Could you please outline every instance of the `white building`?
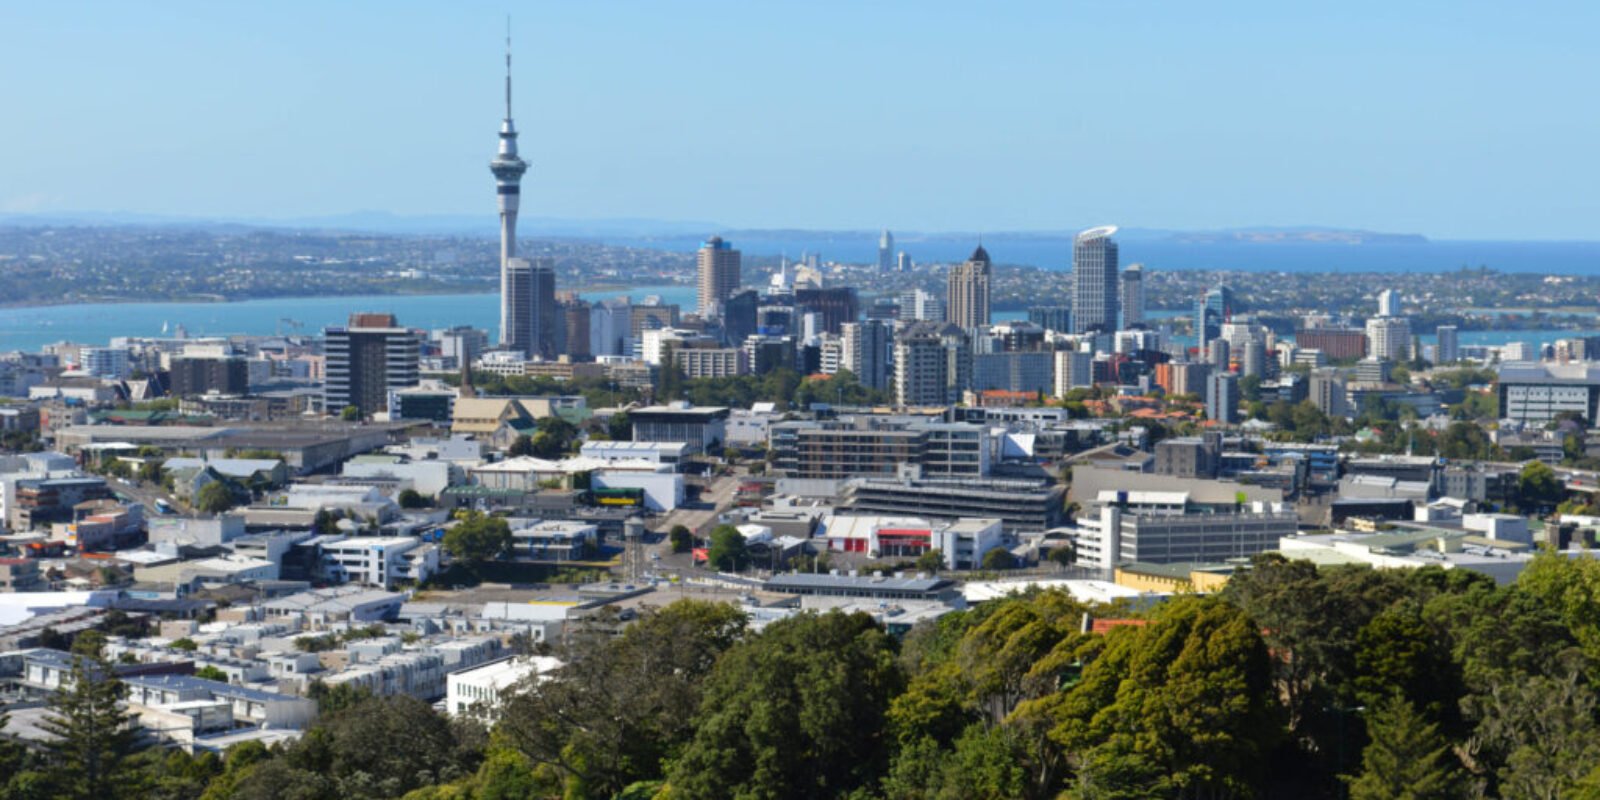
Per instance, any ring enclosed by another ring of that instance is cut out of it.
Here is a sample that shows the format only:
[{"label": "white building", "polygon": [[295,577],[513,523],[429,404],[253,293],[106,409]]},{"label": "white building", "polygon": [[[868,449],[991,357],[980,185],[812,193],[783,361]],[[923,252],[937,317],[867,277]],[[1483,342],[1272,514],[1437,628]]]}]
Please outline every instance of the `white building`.
[{"label": "white building", "polygon": [[647,461],[655,464],[676,465],[682,461],[687,451],[687,444],[679,442],[591,441],[583,444],[580,451],[581,456],[589,458],[618,461],[627,460]]},{"label": "white building", "polygon": [[1409,320],[1401,317],[1378,317],[1367,320],[1366,327],[1369,356],[1390,361],[1402,361],[1408,359],[1411,343],[1411,332]]},{"label": "white building", "polygon": [[352,537],[348,538],[326,537],[321,542],[323,572],[331,581],[355,583],[388,588],[401,581],[423,582],[439,570],[439,551],[437,546],[425,543],[417,537]]},{"label": "white building", "polygon": [[739,446],[763,446],[768,442],[770,424],[782,416],[775,411],[775,404],[770,402],[753,403],[751,409],[732,409],[726,424],[727,444]]},{"label": "white building", "polygon": [[97,347],[82,347],[79,352],[79,370],[89,376],[108,378],[126,378],[131,374],[129,349],[125,348]]},{"label": "white building", "polygon": [[447,676],[446,709],[451,716],[459,716],[471,713],[492,721],[497,715],[504,698],[523,681],[547,674],[561,667],[563,662],[551,657],[513,657],[453,672]]},{"label": "white building", "polygon": [[1214,562],[1247,557],[1276,547],[1280,538],[1294,534],[1299,521],[1291,506],[1281,503],[1255,502],[1239,505],[1236,511],[1214,508],[1204,514],[1184,491],[1101,491],[1094,505],[1098,512],[1082,514],[1071,537],[1077,550],[1078,563],[1108,569],[1131,562],[1157,563]]},{"label": "white building", "polygon": [[1068,350],[1056,350],[1054,356],[1055,360],[1054,381],[1054,396],[1061,397],[1074,388],[1085,388],[1093,386],[1093,353],[1084,351]]},{"label": "white building", "polygon": [[399,480],[408,482],[413,490],[425,496],[436,497],[446,489],[464,480],[460,467],[447,461],[423,461],[404,463],[361,456],[343,464],[342,475],[346,477]]},{"label": "white building", "polygon": [[513,528],[513,554],[519,558],[540,561],[576,561],[586,559],[598,544],[599,536],[597,525],[578,521],[548,520]]},{"label": "white building", "polygon": [[948,569],[973,569],[980,566],[984,555],[990,550],[1003,545],[1002,520],[989,518],[972,518],[946,522],[936,522],[921,518],[866,515],[838,515],[826,520],[821,536],[830,551],[861,553],[883,558],[915,558],[933,549],[940,550]]}]

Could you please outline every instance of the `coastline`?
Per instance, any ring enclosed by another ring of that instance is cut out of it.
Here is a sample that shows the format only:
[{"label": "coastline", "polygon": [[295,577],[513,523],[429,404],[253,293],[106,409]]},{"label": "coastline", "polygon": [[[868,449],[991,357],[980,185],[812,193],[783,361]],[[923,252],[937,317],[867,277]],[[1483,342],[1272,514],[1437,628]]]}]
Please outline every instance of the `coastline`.
[{"label": "coastline", "polygon": [[[79,298],[45,301],[0,302],[0,310],[12,310],[74,306],[109,306],[143,304],[180,304],[202,306],[265,301],[285,301],[350,297],[476,296],[498,293],[498,288],[490,287],[479,290],[455,291],[442,291],[431,289],[350,293],[346,294],[272,295],[233,297],[218,295],[196,295],[172,298],[141,298],[129,297]],[[621,283],[590,285],[559,289],[579,293],[619,292],[637,288],[657,288],[660,284],[640,284]],[[691,284],[681,284],[687,288]]]}]

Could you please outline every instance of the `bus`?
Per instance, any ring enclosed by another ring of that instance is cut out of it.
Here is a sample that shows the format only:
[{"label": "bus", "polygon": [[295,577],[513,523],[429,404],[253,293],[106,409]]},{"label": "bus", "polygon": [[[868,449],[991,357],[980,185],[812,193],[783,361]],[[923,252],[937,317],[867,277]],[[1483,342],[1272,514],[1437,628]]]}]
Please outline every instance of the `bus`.
[{"label": "bus", "polygon": [[643,505],[644,490],[639,488],[604,488],[591,490],[591,495],[595,504],[601,506],[639,507]]}]

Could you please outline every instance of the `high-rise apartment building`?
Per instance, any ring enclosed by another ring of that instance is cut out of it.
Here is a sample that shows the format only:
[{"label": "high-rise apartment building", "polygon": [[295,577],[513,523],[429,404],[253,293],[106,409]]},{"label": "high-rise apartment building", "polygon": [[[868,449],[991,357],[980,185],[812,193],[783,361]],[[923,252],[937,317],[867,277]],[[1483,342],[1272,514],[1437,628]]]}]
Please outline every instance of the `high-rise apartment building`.
[{"label": "high-rise apartment building", "polygon": [[910,321],[943,321],[946,317],[946,307],[940,298],[921,289],[912,289],[899,295],[899,319]]},{"label": "high-rise apartment building", "polygon": [[1401,294],[1396,290],[1391,289],[1380,292],[1378,299],[1378,315],[1382,317],[1397,317],[1401,315]]},{"label": "high-rise apartment building", "polygon": [[755,289],[741,291],[724,301],[722,323],[724,341],[730,346],[739,346],[751,335],[757,333],[760,302],[760,295]]},{"label": "high-rise apartment building", "polygon": [[712,236],[704,242],[697,255],[698,282],[698,313],[702,318],[721,317],[721,304],[737,292],[742,282],[741,269],[741,253],[719,236]]},{"label": "high-rise apartment building", "polygon": [[485,330],[463,325],[450,328],[432,331],[431,337],[438,346],[440,357],[453,360],[455,365],[470,364],[480,357],[488,348],[488,336]]},{"label": "high-rise apartment building", "polygon": [[103,378],[126,378],[131,374],[130,351],[124,347],[80,347],[78,353],[78,370],[88,375]]},{"label": "high-rise apartment building", "polygon": [[184,357],[173,357],[170,368],[171,394],[177,397],[190,397],[213,392],[225,395],[243,395],[249,390],[248,365],[244,358],[234,356],[224,357]]},{"label": "high-rise apartment building", "polygon": [[1310,377],[1309,400],[1323,413],[1332,417],[1342,417],[1347,415],[1348,409],[1346,386],[1338,371],[1330,368],[1313,369]]},{"label": "high-rise apartment building", "polygon": [[387,410],[389,393],[417,385],[419,378],[419,337],[417,333],[400,326],[393,314],[357,313],[350,315],[347,327],[333,327],[325,330],[326,379],[324,393],[324,408],[331,414],[338,414],[344,407],[355,406],[363,416]]},{"label": "high-rise apartment building", "polygon": [[954,403],[971,383],[971,354],[965,335],[952,324],[919,323],[907,327],[896,335],[893,349],[896,403],[901,406],[942,405]]},{"label": "high-rise apartment building", "polygon": [[1458,327],[1453,325],[1441,325],[1436,328],[1437,340],[1435,351],[1435,362],[1441,364],[1453,363],[1460,360],[1460,355],[1458,339]]},{"label": "high-rise apartment building", "polygon": [[911,258],[908,253],[901,251],[897,257],[897,261],[896,268],[898,272],[910,272],[913,268],[913,263]]},{"label": "high-rise apartment building", "polygon": [[1411,341],[1411,334],[1409,320],[1403,317],[1378,317],[1367,320],[1366,327],[1369,356],[1390,361],[1401,361],[1408,358]]},{"label": "high-rise apartment building", "polygon": [[1058,350],[1053,352],[1054,366],[1054,396],[1062,396],[1072,389],[1092,387],[1094,383],[1093,368],[1094,354],[1088,351],[1068,350]]},{"label": "high-rise apartment building", "polygon": [[1114,332],[1118,323],[1118,246],[1112,238],[1118,228],[1114,226],[1101,226],[1084,231],[1075,237],[1073,255],[1072,300],[1073,313],[1072,324],[1074,333],[1093,331]]},{"label": "high-rise apartment building", "polygon": [[980,243],[967,261],[952,268],[948,276],[948,287],[946,308],[948,321],[964,329],[971,329],[990,323],[990,287],[992,267],[989,255]]},{"label": "high-rise apartment building", "polygon": [[591,351],[597,356],[618,356],[631,354],[632,324],[633,308],[628,298],[612,298],[594,304],[590,310],[590,333]]},{"label": "high-rise apartment building", "polygon": [[1142,264],[1131,264],[1121,275],[1121,297],[1120,306],[1122,321],[1121,327],[1125,329],[1146,322],[1145,307],[1145,294]]},{"label": "high-rise apartment building", "polygon": [[841,334],[841,366],[851,371],[863,386],[873,389],[884,389],[888,387],[890,376],[891,343],[892,339],[890,326],[881,320],[867,320],[867,321],[843,324]]},{"label": "high-rise apartment building", "polygon": [[1233,424],[1239,422],[1239,400],[1238,377],[1234,374],[1222,371],[1215,371],[1208,378],[1208,390],[1206,400],[1206,412],[1209,419],[1225,424]]},{"label": "high-rise apartment building", "polygon": [[1230,342],[1226,339],[1218,337],[1212,339],[1207,346],[1207,360],[1216,370],[1225,371],[1229,370],[1232,356]]},{"label": "high-rise apartment building", "polygon": [[878,245],[878,267],[880,272],[888,272],[895,268],[894,253],[894,238],[888,229],[883,229]]},{"label": "high-rise apartment building", "polygon": [[592,359],[590,330],[591,326],[591,304],[574,296],[558,302],[560,343],[556,351],[557,355],[568,355],[575,361],[584,361]]}]

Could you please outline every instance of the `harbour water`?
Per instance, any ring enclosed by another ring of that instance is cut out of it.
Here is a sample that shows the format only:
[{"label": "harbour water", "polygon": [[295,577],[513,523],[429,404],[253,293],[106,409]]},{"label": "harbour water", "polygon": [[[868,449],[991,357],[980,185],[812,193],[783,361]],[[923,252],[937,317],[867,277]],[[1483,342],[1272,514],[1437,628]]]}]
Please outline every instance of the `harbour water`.
[{"label": "harbour water", "polygon": [[[345,324],[352,312],[394,313],[403,326],[429,329],[466,325],[487,329],[494,340],[498,333],[499,295],[495,293],[427,295],[366,295],[304,298],[275,298],[219,303],[171,302],[65,305],[0,309],[0,352],[36,349],[61,340],[93,345],[106,344],[113,336],[171,336],[180,325],[190,337],[236,334],[253,335],[319,333],[325,327]],[[579,293],[591,302],[625,295],[637,302],[653,295],[691,311],[696,303],[694,287],[670,285]]]},{"label": "harbour water", "polygon": [[[497,336],[499,309],[498,293],[417,295],[370,295],[300,298],[276,298],[220,303],[167,302],[0,308],[0,352],[37,349],[62,340],[91,345],[107,344],[113,337],[174,335],[180,325],[190,337],[236,334],[254,335],[319,333],[325,327],[344,324],[352,312],[393,312],[403,326],[431,329],[467,324],[489,331],[492,340]],[[1464,345],[1503,345],[1510,342],[1527,342],[1536,346],[1565,338],[1600,336],[1600,327],[1582,330],[1519,330],[1461,331],[1458,341]],[[694,286],[668,285],[579,292],[591,302],[625,295],[637,303],[652,295],[669,304],[678,304],[686,313],[696,306]],[[995,321],[1026,319],[1025,311],[999,311],[992,314]],[[1182,316],[1187,312],[1161,311],[1151,313],[1153,319]],[[1420,335],[1424,344],[1432,344],[1435,337],[1430,333]]]}]

